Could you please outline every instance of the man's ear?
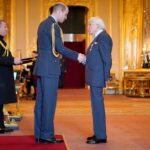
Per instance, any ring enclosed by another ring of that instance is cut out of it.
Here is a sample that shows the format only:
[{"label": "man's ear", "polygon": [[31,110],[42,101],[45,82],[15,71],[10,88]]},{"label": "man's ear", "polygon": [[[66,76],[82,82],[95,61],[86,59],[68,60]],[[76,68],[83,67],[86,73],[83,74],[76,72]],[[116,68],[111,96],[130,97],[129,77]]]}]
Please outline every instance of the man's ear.
[{"label": "man's ear", "polygon": [[60,10],[57,11],[58,15],[60,15],[62,11]]}]

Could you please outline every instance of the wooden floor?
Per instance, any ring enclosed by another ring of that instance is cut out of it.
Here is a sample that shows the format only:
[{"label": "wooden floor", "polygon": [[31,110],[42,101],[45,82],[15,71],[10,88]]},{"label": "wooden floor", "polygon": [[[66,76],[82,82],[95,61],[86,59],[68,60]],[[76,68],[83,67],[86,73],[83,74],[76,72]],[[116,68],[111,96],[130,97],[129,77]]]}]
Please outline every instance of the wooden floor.
[{"label": "wooden floor", "polygon": [[[106,150],[150,150],[150,98],[130,98],[120,95],[115,96],[113,95],[105,95],[105,105],[107,124],[107,130],[108,142],[107,144],[89,145],[85,143],[87,136],[93,135],[92,126],[92,120],[90,102],[89,93],[89,89],[61,89],[58,93],[58,100],[56,113],[55,120],[55,128],[56,134],[60,134],[64,135],[68,148],[68,150],[101,150],[99,149]],[[20,100],[20,109],[23,114],[23,118],[21,122],[19,122],[19,127],[20,129],[10,134],[11,135],[18,135],[33,134],[33,124],[34,116],[33,118],[34,102],[36,101],[30,100]],[[9,105],[7,109],[15,110],[15,105]]]}]

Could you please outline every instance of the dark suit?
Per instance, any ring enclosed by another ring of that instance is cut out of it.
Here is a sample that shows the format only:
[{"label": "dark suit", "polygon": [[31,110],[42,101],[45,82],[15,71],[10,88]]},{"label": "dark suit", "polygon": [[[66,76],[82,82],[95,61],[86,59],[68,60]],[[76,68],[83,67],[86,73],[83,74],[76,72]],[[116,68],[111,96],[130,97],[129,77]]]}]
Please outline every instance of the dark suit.
[{"label": "dark suit", "polygon": [[38,38],[37,42],[38,54],[37,60],[35,64],[34,71],[34,75],[38,76],[37,83],[37,98],[35,106],[35,137],[38,138],[46,139],[54,137],[54,125],[53,123],[55,111],[57,96],[58,83],[59,79],[60,71],[60,63],[59,58],[54,56],[52,52],[52,24],[55,23],[54,27],[55,31],[55,47],[56,51],[67,57],[77,61],[78,53],[64,47],[61,36],[60,28],[53,18],[53,17],[50,16],[40,24],[38,30]]},{"label": "dark suit", "polygon": [[103,88],[106,84],[106,80],[109,78],[110,72],[111,67],[112,63],[111,53],[112,49],[112,41],[110,37],[106,32],[107,31],[103,31],[97,36],[95,38],[90,45],[87,51],[86,70],[86,81],[89,86],[90,84],[90,92],[92,109],[93,119],[94,134],[95,134],[97,138],[103,139],[107,139],[106,130],[105,112],[104,107]]}]

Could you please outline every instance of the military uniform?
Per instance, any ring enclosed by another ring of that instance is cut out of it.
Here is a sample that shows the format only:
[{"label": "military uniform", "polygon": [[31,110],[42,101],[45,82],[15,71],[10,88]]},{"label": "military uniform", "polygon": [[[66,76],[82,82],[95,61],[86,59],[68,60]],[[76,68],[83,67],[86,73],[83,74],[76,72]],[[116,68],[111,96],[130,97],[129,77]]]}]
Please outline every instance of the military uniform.
[{"label": "military uniform", "polygon": [[63,43],[61,34],[61,30],[58,24],[54,19],[52,16],[50,16],[40,24],[38,30],[38,37],[37,42],[38,56],[35,65],[33,73],[37,76],[37,97],[35,107],[35,138],[38,139],[47,139],[55,137],[54,132],[54,122],[53,124],[55,111],[56,106],[57,96],[58,83],[60,74],[60,66],[59,53],[67,57],[77,61],[78,55],[78,53],[69,49],[65,47]]},{"label": "military uniform", "polygon": [[15,89],[15,86],[13,74],[13,69],[14,59],[11,54],[11,52],[7,49],[7,45],[5,41],[4,41],[2,36],[0,36],[0,128],[2,128],[4,127],[3,118],[4,120],[3,111],[3,104],[5,104],[12,103],[17,101]]}]

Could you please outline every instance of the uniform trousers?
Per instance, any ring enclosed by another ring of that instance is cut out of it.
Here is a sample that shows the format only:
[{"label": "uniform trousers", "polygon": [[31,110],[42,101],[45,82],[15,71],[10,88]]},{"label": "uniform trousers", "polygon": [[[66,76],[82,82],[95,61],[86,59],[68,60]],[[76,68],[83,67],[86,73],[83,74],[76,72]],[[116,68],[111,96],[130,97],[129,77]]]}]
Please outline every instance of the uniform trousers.
[{"label": "uniform trousers", "polygon": [[53,138],[54,136],[54,119],[56,104],[57,98],[57,94],[58,86],[59,76],[51,76],[49,77],[38,77],[37,80],[37,97],[35,107],[35,115],[34,119],[35,133],[35,138],[39,138],[46,139]]}]

